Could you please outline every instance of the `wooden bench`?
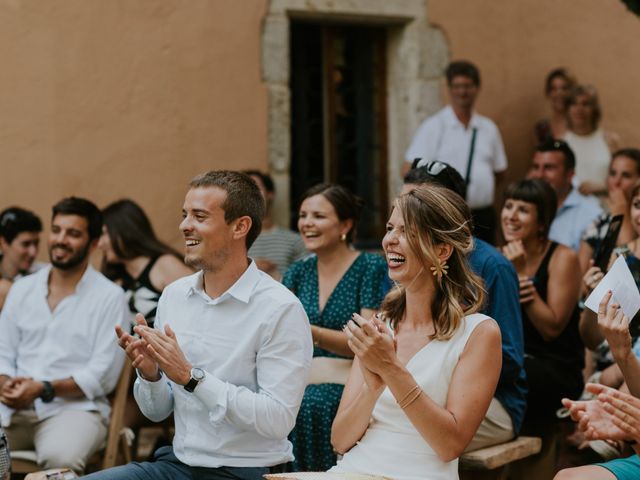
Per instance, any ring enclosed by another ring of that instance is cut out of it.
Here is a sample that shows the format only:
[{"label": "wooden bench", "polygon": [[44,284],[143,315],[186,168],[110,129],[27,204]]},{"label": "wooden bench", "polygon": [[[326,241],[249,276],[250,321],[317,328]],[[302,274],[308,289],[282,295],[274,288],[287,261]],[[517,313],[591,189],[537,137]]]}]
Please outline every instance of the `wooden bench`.
[{"label": "wooden bench", "polygon": [[469,452],[461,456],[459,463],[459,471],[461,480],[478,480],[501,479],[509,463],[534,455],[540,452],[542,443],[541,439],[536,437],[519,437],[509,442],[488,447]]}]

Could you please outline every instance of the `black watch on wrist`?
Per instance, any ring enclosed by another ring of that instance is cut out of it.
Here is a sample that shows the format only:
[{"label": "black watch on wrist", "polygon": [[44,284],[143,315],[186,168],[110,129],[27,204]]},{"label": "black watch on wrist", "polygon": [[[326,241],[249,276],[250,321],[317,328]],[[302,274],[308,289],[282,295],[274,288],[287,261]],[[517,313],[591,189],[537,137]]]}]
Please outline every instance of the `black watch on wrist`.
[{"label": "black watch on wrist", "polygon": [[47,381],[42,381],[43,386],[43,390],[39,398],[41,399],[43,403],[49,403],[53,400],[55,396],[55,392],[51,382]]},{"label": "black watch on wrist", "polygon": [[191,375],[190,379],[186,385],[184,385],[184,389],[189,392],[193,392],[200,382],[204,381],[205,375],[205,371],[199,368],[195,367],[191,369],[190,375]]}]

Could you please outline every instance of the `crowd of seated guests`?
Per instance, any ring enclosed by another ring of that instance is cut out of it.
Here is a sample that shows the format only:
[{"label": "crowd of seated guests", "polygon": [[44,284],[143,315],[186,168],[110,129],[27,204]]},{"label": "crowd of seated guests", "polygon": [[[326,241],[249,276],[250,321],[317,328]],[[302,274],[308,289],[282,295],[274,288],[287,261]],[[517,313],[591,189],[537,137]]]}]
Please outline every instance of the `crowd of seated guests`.
[{"label": "crowd of seated guests", "polygon": [[[579,438],[599,453],[598,442],[640,440],[639,329],[607,295],[596,314],[581,306],[606,273],[592,263],[615,216],[623,215],[622,225],[611,261],[622,254],[640,289],[640,150],[619,147],[618,136],[599,127],[602,114],[595,88],[579,85],[566,68],[551,71],[544,87],[551,108],[550,117],[535,124],[537,146],[526,178],[507,185],[497,217],[490,204],[507,165],[497,126],[472,110],[480,85],[479,71],[465,61],[447,69],[451,105],[422,124],[407,156],[405,185],[393,203],[381,254],[358,251],[353,247],[362,201],[344,186],[323,183],[310,188],[299,201],[297,233],[278,228],[273,219],[274,180],[256,169],[244,172],[263,194],[262,229],[246,245],[253,264],[289,289],[299,300],[308,319],[313,349],[310,373],[292,430],[288,434],[294,459],[287,470],[386,475],[397,480],[457,478],[457,458],[464,452],[508,441],[521,433],[543,436],[543,450],[556,460],[549,432],[557,433],[557,410],[564,405],[577,424]],[[127,199],[112,203],[99,212],[101,218],[68,225],[60,222],[77,211],[54,210],[54,229],[49,240],[50,280],[31,280],[35,285],[74,273],[73,282],[62,281],[49,308],[53,313],[91,272],[87,254],[96,247],[103,251],[103,275],[120,286],[121,298],[110,289],[112,313],[126,297],[128,312],[109,323],[119,325],[119,342],[136,366],[147,366],[147,355],[155,355],[148,331],[167,285],[194,273],[177,252],[157,238],[143,209]],[[38,271],[37,252],[41,221],[29,211],[14,206],[0,213],[0,333],[7,329],[6,345],[29,337],[21,331],[26,288],[12,288],[13,281]],[[59,397],[85,398],[100,405],[94,423],[105,420],[102,399],[114,385],[112,372],[98,390],[86,377],[47,381],[55,373],[10,369],[20,354],[15,345],[0,354],[0,402],[20,426],[34,421],[29,412],[34,407],[37,416]],[[636,453],[630,459],[560,471],[557,479],[637,478],[640,466]],[[95,450],[105,431],[97,426],[82,438],[92,438],[88,449],[76,446],[76,458],[43,454],[42,466],[71,466],[81,474],[88,454]],[[144,420],[132,397],[126,423],[138,427]],[[494,242],[496,217],[504,240],[497,248],[474,236],[475,232]],[[106,349],[103,353],[119,366],[123,355]],[[63,232],[75,230],[86,242],[63,238]],[[515,465],[510,478],[528,478]],[[9,441],[18,442],[14,427],[8,426]],[[179,371],[167,380],[178,386]],[[150,351],[133,354],[142,345]],[[535,478],[552,478],[549,471]]]}]

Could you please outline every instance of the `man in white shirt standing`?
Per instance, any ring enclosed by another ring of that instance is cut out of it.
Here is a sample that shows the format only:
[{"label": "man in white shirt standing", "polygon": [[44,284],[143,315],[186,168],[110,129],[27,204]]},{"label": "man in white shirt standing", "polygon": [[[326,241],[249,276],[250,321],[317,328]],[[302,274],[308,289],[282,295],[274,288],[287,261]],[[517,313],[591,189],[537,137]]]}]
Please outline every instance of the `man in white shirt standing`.
[{"label": "man in white shirt standing", "polygon": [[12,450],[35,450],[39,464],[44,468],[70,467],[77,472],[83,472],[88,457],[105,442],[110,408],[106,396],[116,385],[124,360],[124,355],[112,340],[112,329],[124,321],[126,305],[123,290],[89,266],[89,257],[101,234],[102,218],[99,209],[88,200],[72,197],[61,200],[54,206],[48,245],[51,265],[15,282],[8,295],[0,317],[0,414]]},{"label": "man in white shirt standing", "polygon": [[497,227],[495,210],[493,206],[496,186],[501,180],[507,167],[507,161],[500,132],[492,120],[475,112],[474,106],[480,87],[480,75],[476,66],[467,61],[455,61],[450,63],[445,72],[449,90],[450,104],[423,122],[418,129],[406,153],[403,176],[409,171],[415,159],[420,158],[427,162],[437,160],[447,163],[461,173],[467,185],[467,201],[472,211],[475,229],[474,235],[494,245]]},{"label": "man in white shirt standing", "polygon": [[185,198],[181,228],[185,241],[185,262],[201,271],[177,281],[165,288],[159,302],[154,329],[147,327],[142,316],[138,314],[135,330],[141,338],[137,339],[117,328],[119,344],[124,347],[138,373],[133,393],[141,410],[152,421],[160,421],[174,413],[175,435],[172,446],[157,449],[152,462],[134,463],[90,475],[91,480],[220,479],[261,479],[270,467],[293,460],[292,445],[286,438],[294,425],[305,387],[312,357],[312,342],[308,320],[301,304],[291,292],[257,267],[247,256],[248,249],[259,234],[265,206],[261,192],[248,175],[229,171],[212,171],[193,178]]}]

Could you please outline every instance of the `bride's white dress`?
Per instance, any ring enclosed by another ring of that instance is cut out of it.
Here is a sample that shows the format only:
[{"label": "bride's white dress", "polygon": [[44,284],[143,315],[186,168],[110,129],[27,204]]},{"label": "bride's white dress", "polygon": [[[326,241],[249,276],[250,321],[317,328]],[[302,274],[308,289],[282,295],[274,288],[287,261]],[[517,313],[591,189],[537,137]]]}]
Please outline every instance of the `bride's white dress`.
[{"label": "bride's white dress", "polygon": [[[419,434],[387,388],[379,398],[373,411],[370,425],[362,438],[329,472],[373,474],[390,477],[396,480],[447,480],[458,479],[458,460],[442,462],[431,447]],[[440,406],[445,407],[452,374],[471,334],[478,324],[490,317],[480,314],[473,314],[466,317],[452,338],[447,341],[432,340],[411,358],[406,367],[426,394]]]}]

